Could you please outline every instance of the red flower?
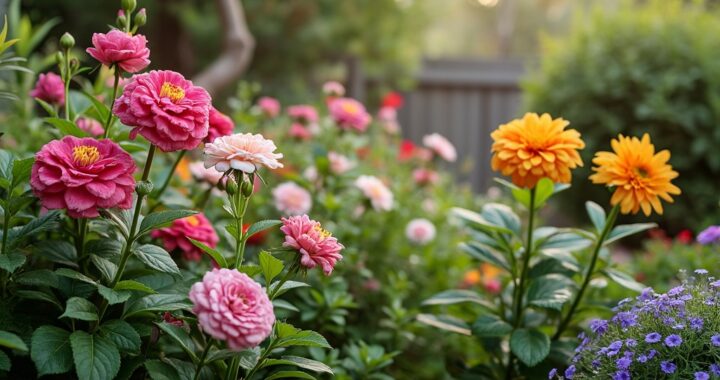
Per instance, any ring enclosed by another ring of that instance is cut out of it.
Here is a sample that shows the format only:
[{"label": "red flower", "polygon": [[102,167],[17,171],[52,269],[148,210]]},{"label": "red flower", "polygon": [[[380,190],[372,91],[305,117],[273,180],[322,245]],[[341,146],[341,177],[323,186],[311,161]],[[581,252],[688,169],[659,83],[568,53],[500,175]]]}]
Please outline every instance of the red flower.
[{"label": "red flower", "polygon": [[398,156],[398,160],[402,161],[406,161],[412,159],[415,153],[416,145],[412,141],[408,140],[403,140],[400,145]]},{"label": "red flower", "polygon": [[398,109],[402,107],[404,103],[404,98],[398,92],[392,91],[385,95],[382,101],[382,107],[389,107],[394,109]]},{"label": "red flower", "polygon": [[680,231],[676,237],[676,240],[684,244],[689,244],[693,242],[693,234],[690,230],[686,229]]}]

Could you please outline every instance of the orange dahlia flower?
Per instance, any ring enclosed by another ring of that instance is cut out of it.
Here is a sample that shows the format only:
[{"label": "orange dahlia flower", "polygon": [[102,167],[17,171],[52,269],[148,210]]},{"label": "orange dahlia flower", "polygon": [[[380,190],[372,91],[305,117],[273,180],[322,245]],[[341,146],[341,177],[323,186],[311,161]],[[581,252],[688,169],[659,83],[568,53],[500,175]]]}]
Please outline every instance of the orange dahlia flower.
[{"label": "orange dahlia flower", "polygon": [[595,173],[590,178],[593,183],[616,187],[611,200],[613,206],[620,204],[622,214],[631,213],[635,214],[641,209],[648,217],[653,209],[659,214],[663,214],[663,208],[659,199],[672,203],[671,195],[681,195],[681,190],[670,182],[679,175],[667,162],[671,156],[669,150],[664,150],[656,154],[654,146],[651,142],[648,134],[644,134],[641,139],[619,135],[618,139],[613,139],[611,143],[614,152],[598,152],[593,160]]},{"label": "orange dahlia flower", "polygon": [[526,113],[522,119],[516,119],[502,125],[490,135],[494,141],[492,148],[493,155],[491,163],[493,170],[499,171],[506,176],[510,176],[515,185],[526,188],[533,188],[541,178],[548,178],[557,183],[569,183],[571,179],[571,170],[583,164],[578,151],[586,146],[575,129],[564,130],[569,122],[561,118],[554,119],[548,114],[538,115],[534,113]]}]

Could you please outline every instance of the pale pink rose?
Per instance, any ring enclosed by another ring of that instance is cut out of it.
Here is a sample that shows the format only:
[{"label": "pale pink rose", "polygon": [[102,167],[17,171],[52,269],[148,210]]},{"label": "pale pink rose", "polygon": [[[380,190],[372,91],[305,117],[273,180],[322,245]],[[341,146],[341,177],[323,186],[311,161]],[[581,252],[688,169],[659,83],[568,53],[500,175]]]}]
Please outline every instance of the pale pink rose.
[{"label": "pale pink rose", "polygon": [[104,134],[104,129],[101,123],[94,119],[83,117],[79,117],[76,121],[77,126],[82,130],[91,135],[96,137]]},{"label": "pale pink rose", "polygon": [[290,137],[300,140],[308,140],[312,138],[312,133],[306,127],[299,123],[295,122],[291,124],[290,130],[288,132]]},{"label": "pale pink rose", "polygon": [[50,104],[59,105],[64,105],[65,99],[64,84],[60,76],[49,71],[48,73],[40,74],[37,81],[34,89],[30,91],[29,96],[42,100]]},{"label": "pale pink rose", "polygon": [[90,218],[99,216],[98,209],[120,208],[129,209],[132,205],[135,182],[133,175],[136,169],[135,163],[130,155],[114,142],[107,139],[81,138],[67,136],[60,140],[54,140],[43,146],[37,154],[32,169],[30,183],[33,192],[40,200],[42,207],[49,209],[66,209],[69,216],[75,218]]},{"label": "pale pink rose", "polygon": [[413,178],[417,185],[427,185],[436,183],[439,179],[439,175],[436,171],[429,169],[422,168],[418,168],[413,171]]},{"label": "pale pink rose", "polygon": [[407,225],[405,232],[406,236],[412,243],[420,245],[425,245],[434,239],[436,234],[436,229],[434,225],[429,220],[421,218],[411,220]]},{"label": "pale pink rose", "polygon": [[161,239],[166,250],[170,252],[177,249],[181,251],[185,260],[192,261],[200,261],[204,252],[190,242],[189,238],[200,242],[212,248],[216,247],[219,241],[218,235],[209,220],[201,213],[188,216],[189,217],[174,220],[169,227],[154,230],[150,235],[154,238]]},{"label": "pale pink rose", "polygon": [[317,123],[319,119],[317,111],[314,106],[308,105],[294,105],[289,107],[287,111],[289,116],[296,121],[304,125],[312,124]]},{"label": "pale pink rose", "polygon": [[421,204],[423,211],[424,211],[431,214],[436,212],[437,210],[437,205],[435,201],[433,199],[427,198],[426,200],[425,198]]},{"label": "pale pink rose", "polygon": [[447,140],[446,138],[439,134],[433,133],[434,134],[426,135],[423,139],[423,144],[433,152],[439,156],[443,159],[447,161],[452,162],[456,161],[457,157],[456,150],[452,143]]},{"label": "pale pink rose", "polygon": [[354,99],[348,98],[336,98],[329,105],[329,111],[331,116],[337,125],[344,130],[354,130],[360,132],[364,132],[367,128],[372,119],[366,110],[363,104]]},{"label": "pale pink rose", "polygon": [[86,52],[106,66],[118,65],[123,71],[130,73],[136,73],[142,70],[148,66],[150,62],[149,58],[150,52],[146,46],[147,42],[145,36],[138,34],[134,35],[115,29],[105,34],[101,33],[93,33],[92,40],[93,47],[87,49]]},{"label": "pale pink rose", "polygon": [[278,160],[282,158],[284,154],[278,153],[274,153],[276,146],[272,140],[265,139],[261,134],[247,134],[237,134],[220,137],[210,143],[205,144],[204,155],[204,164],[207,169],[213,167],[220,172],[225,172],[231,169],[242,171],[246,173],[253,173],[259,168],[264,166],[270,169],[282,168],[283,166]]},{"label": "pale pink rose", "polygon": [[281,107],[280,103],[277,99],[270,97],[264,96],[259,99],[257,104],[259,108],[260,108],[264,115],[270,118],[274,118],[278,116],[280,112]]},{"label": "pale pink rose", "polygon": [[258,346],[271,334],[275,318],[272,304],[262,286],[243,273],[235,269],[230,270],[225,268],[211,270],[205,274],[202,281],[194,284],[189,293],[189,298],[194,304],[192,312],[196,314],[200,328],[216,339],[226,341],[231,350],[240,351]]},{"label": "pale pink rose", "polygon": [[324,83],[322,87],[323,94],[327,96],[336,97],[341,97],[345,94],[345,90],[344,86],[340,83],[336,81],[329,81]]},{"label": "pale pink rose", "polygon": [[356,179],[355,184],[370,201],[374,209],[378,211],[388,211],[393,208],[394,200],[393,194],[381,180],[373,176],[362,175]]},{"label": "pale pink rose", "polygon": [[295,215],[306,214],[312,207],[312,198],[310,193],[305,189],[292,182],[286,182],[279,185],[272,190],[276,208],[285,215]]},{"label": "pale pink rose", "polygon": [[205,168],[204,163],[199,161],[190,164],[189,169],[194,178],[198,180],[203,181],[215,186],[219,183],[224,173],[218,171],[213,168]]},{"label": "pale pink rose", "polygon": [[400,126],[397,120],[397,109],[390,107],[382,107],[378,113],[378,117],[379,121],[385,132],[391,135],[396,135],[400,133]]},{"label": "pale pink rose", "polygon": [[144,74],[135,75],[125,87],[122,95],[116,101],[113,108],[113,113],[118,116],[121,122],[133,128],[129,138],[134,139],[138,133],[165,152],[194,149],[205,139],[208,133],[211,99],[208,93],[203,88],[195,86],[180,74],[172,71],[151,71]]},{"label": "pale pink rose", "polygon": [[226,136],[232,134],[234,128],[234,124],[231,118],[223,114],[214,107],[211,106],[209,113],[208,128],[208,132],[207,136],[204,141],[207,142],[212,142],[218,137]]},{"label": "pale pink rose", "polygon": [[319,222],[312,220],[306,215],[288,217],[282,219],[283,225],[280,229],[285,235],[285,240],[283,246],[295,249],[301,254],[300,263],[307,268],[314,268],[319,264],[326,276],[331,274],[337,261],[341,260],[342,256],[340,252],[344,247],[328,231],[324,230]]},{"label": "pale pink rose", "polygon": [[306,168],[303,172],[303,177],[308,180],[308,181],[313,182],[317,181],[319,178],[319,174],[317,168],[313,166],[311,166]]},{"label": "pale pink rose", "polygon": [[347,157],[336,152],[330,151],[328,154],[328,159],[330,163],[330,168],[331,172],[337,175],[341,175],[350,170],[355,166]]}]

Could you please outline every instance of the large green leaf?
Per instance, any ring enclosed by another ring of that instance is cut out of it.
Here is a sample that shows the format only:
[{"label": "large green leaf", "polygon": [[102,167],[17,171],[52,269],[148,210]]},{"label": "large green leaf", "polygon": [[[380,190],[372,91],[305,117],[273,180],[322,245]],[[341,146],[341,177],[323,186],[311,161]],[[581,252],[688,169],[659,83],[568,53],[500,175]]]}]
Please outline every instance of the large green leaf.
[{"label": "large green leaf", "polygon": [[324,363],[314,360],[301,357],[293,356],[284,356],[279,359],[268,359],[263,363],[263,367],[278,365],[291,365],[316,372],[321,373],[327,373],[332,375],[333,373],[332,369]]},{"label": "large green leaf", "polygon": [[138,232],[138,235],[142,235],[149,232],[153,229],[166,225],[177,219],[184,218],[198,213],[197,211],[187,210],[166,210],[155,212],[147,216],[143,219]]},{"label": "large green leaf", "polygon": [[69,278],[87,283],[93,285],[97,285],[97,282],[91,278],[81,273],[71,269],[65,268],[60,268],[55,271],[56,275]]},{"label": "large green leaf", "polygon": [[111,320],[101,324],[99,331],[100,336],[107,338],[112,341],[117,348],[122,352],[125,352],[135,354],[140,352],[141,344],[141,339],[137,331],[125,321],[121,320]]},{"label": "large green leaf", "polygon": [[132,292],[126,291],[119,291],[111,289],[102,285],[98,285],[98,292],[101,296],[107,300],[110,305],[118,304],[127,301],[130,297]]},{"label": "large green leaf", "polygon": [[547,251],[550,250],[558,250],[568,252],[575,252],[586,248],[592,245],[593,241],[573,231],[567,230],[559,230],[540,242],[538,249]]},{"label": "large green leaf", "polygon": [[554,193],[555,189],[553,181],[548,178],[542,178],[537,182],[535,189],[535,209],[541,208]]},{"label": "large green leaf", "polygon": [[112,380],[118,372],[120,365],[120,354],[117,348],[111,340],[101,336],[91,335],[84,331],[79,330],[74,332],[70,335],[70,341],[76,370],[79,380]]},{"label": "large green leaf", "polygon": [[168,252],[158,246],[150,244],[144,244],[133,249],[133,253],[143,262],[150,267],[161,272],[180,275],[180,271],[177,265]]},{"label": "large green leaf", "polygon": [[54,326],[42,326],[34,331],[31,340],[31,357],[38,371],[38,376],[53,374],[62,374],[71,370],[73,363],[73,355],[69,338],[70,332]]},{"label": "large green leaf", "polygon": [[457,289],[447,290],[439,293],[424,301],[423,301],[422,305],[426,306],[431,305],[445,305],[469,302],[477,304],[491,310],[494,310],[494,305],[476,292],[471,290]]},{"label": "large green leaf", "polygon": [[272,280],[281,273],[284,267],[282,261],[276,258],[269,253],[265,251],[261,251],[259,255],[259,263],[267,285],[271,284]]},{"label": "large green leaf", "polygon": [[276,347],[304,346],[311,347],[315,347],[332,348],[324,337],[315,331],[307,330],[300,330],[288,336],[278,339],[276,343]]},{"label": "large green leaf", "polygon": [[638,292],[640,292],[647,287],[634,279],[630,275],[613,268],[605,268],[602,272],[609,278],[613,281],[626,288]]},{"label": "large green leaf", "polygon": [[416,318],[418,322],[438,328],[444,330],[470,336],[471,334],[470,326],[466,323],[458,318],[447,315],[418,314]]},{"label": "large green leaf", "polygon": [[503,269],[510,271],[510,267],[504,255],[500,252],[482,244],[475,242],[471,242],[467,243],[461,243],[460,248],[474,258],[482,262],[486,262]]},{"label": "large green leaf", "polygon": [[490,234],[496,233],[511,234],[514,232],[506,227],[496,225],[490,222],[478,213],[462,208],[452,208],[452,215],[458,218],[469,227],[483,233]]},{"label": "large green leaf", "polygon": [[0,254],[0,268],[10,273],[13,273],[24,264],[26,260],[26,256],[20,253],[9,253],[7,254]]},{"label": "large green leaf", "polygon": [[60,131],[64,135],[71,135],[77,137],[87,137],[87,133],[85,132],[72,122],[68,120],[54,117],[50,117],[48,118],[42,119],[47,123],[52,125]]},{"label": "large green leaf", "polygon": [[10,332],[0,330],[0,345],[14,350],[24,351],[28,351],[28,348],[24,341],[18,336]]},{"label": "large green leaf", "polygon": [[181,309],[190,309],[191,305],[188,301],[186,295],[178,294],[151,294],[131,303],[126,304],[126,310],[124,314],[125,318],[137,315],[143,313],[149,313],[180,310]]},{"label": "large green leaf", "polygon": [[620,225],[613,228],[608,237],[603,244],[606,245],[628,236],[647,230],[657,227],[656,223],[638,223],[634,224]]},{"label": "large green leaf", "polygon": [[527,300],[530,305],[557,310],[561,310],[563,304],[569,300],[572,296],[572,290],[575,284],[569,279],[563,275],[555,274],[550,274],[533,279],[527,291]]},{"label": "large green leaf", "polygon": [[523,329],[514,330],[510,339],[510,347],[512,351],[523,363],[529,367],[533,367],[546,358],[550,351],[550,340],[547,335],[535,329]]},{"label": "large green leaf", "polygon": [[482,315],[475,320],[471,326],[471,330],[474,335],[480,337],[501,337],[510,333],[513,329],[511,325],[494,315],[487,315]]},{"label": "large green leaf", "polygon": [[220,268],[228,268],[228,264],[226,259],[220,252],[215,249],[208,246],[203,243],[188,237],[188,240],[194,245],[199,248],[206,253],[217,263]]},{"label": "large green leaf", "polygon": [[12,169],[12,177],[11,188],[14,188],[23,183],[29,180],[31,174],[31,170],[35,160],[34,156],[29,158],[17,160],[14,161]]},{"label": "large green leaf", "polygon": [[117,265],[111,261],[103,257],[91,253],[90,258],[95,267],[97,268],[103,277],[109,282],[113,280],[117,272]]},{"label": "large green leaf", "polygon": [[71,297],[67,302],[65,311],[60,317],[60,318],[64,317],[87,321],[97,321],[98,317],[97,310],[94,304],[87,300],[83,298],[77,297]]},{"label": "large green leaf", "polygon": [[144,363],[144,365],[149,375],[152,380],[185,380],[180,377],[176,368],[169,364],[158,360],[149,360]]},{"label": "large green leaf", "polygon": [[511,208],[505,205],[496,203],[490,203],[483,206],[481,214],[484,219],[495,226],[502,227],[512,231],[516,234],[520,234],[520,218],[513,212]]},{"label": "large green leaf", "polygon": [[27,271],[15,276],[15,282],[23,285],[30,286],[44,287],[45,286],[55,288],[59,286],[58,278],[55,273],[47,269],[38,269],[40,270]]},{"label": "large green leaf", "polygon": [[264,230],[265,230],[279,225],[283,223],[279,220],[263,220],[252,224],[248,229],[245,235],[245,239],[247,239],[253,235]]},{"label": "large green leaf", "polygon": [[151,288],[146,285],[134,280],[122,280],[115,285],[114,290],[125,290],[138,291],[151,294],[155,294],[157,292]]},{"label": "large green leaf", "polygon": [[52,210],[46,214],[32,220],[28,223],[20,227],[13,227],[8,234],[8,251],[10,252],[14,249],[21,246],[25,241],[31,237],[37,237],[40,233],[51,230],[57,227],[60,219],[60,213],[56,210]]},{"label": "large green leaf", "polygon": [[588,200],[585,204],[588,215],[597,232],[600,233],[604,229],[606,222],[606,215],[605,211],[601,206],[596,203]]},{"label": "large green leaf", "polygon": [[170,324],[162,322],[156,322],[155,325],[161,330],[165,333],[181,347],[191,359],[194,363],[198,363],[199,361],[194,351],[194,347],[192,339],[189,335],[187,331],[177,326]]}]

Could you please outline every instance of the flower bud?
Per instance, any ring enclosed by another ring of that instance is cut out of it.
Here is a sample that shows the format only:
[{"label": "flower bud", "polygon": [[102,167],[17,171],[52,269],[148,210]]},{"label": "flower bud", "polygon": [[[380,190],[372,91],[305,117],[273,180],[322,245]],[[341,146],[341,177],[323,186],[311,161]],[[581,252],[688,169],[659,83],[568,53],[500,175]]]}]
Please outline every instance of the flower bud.
[{"label": "flower bud", "polygon": [[126,27],[128,21],[124,11],[121,8],[118,12],[117,16],[116,21],[117,26],[122,29]]},{"label": "flower bud", "polygon": [[147,15],[146,10],[145,8],[141,8],[137,13],[134,18],[134,23],[136,27],[140,27],[146,24],[147,20]]},{"label": "flower bud", "polygon": [[72,58],[69,63],[70,63],[70,66],[71,72],[74,72],[80,68],[80,63],[78,59],[76,58]]},{"label": "flower bud", "polygon": [[137,0],[122,0],[121,3],[122,8],[128,13],[130,13],[135,9],[137,4],[136,1]]},{"label": "flower bud", "polygon": [[61,51],[57,51],[55,55],[56,63],[61,66],[64,65],[64,55]]},{"label": "flower bud", "polygon": [[238,191],[238,187],[237,183],[233,177],[234,176],[228,176],[227,179],[225,186],[226,190],[227,193],[232,196],[233,195]]},{"label": "flower bud", "polygon": [[75,41],[72,35],[66,32],[67,33],[64,33],[60,39],[60,45],[64,50],[68,50],[72,48],[75,44]]},{"label": "flower bud", "polygon": [[243,180],[242,187],[242,193],[244,197],[250,197],[252,194],[254,190],[254,186],[251,180]]},{"label": "flower bud", "polygon": [[151,193],[153,189],[153,185],[152,182],[148,181],[141,181],[136,183],[136,191],[138,195],[142,196],[147,195]]}]

